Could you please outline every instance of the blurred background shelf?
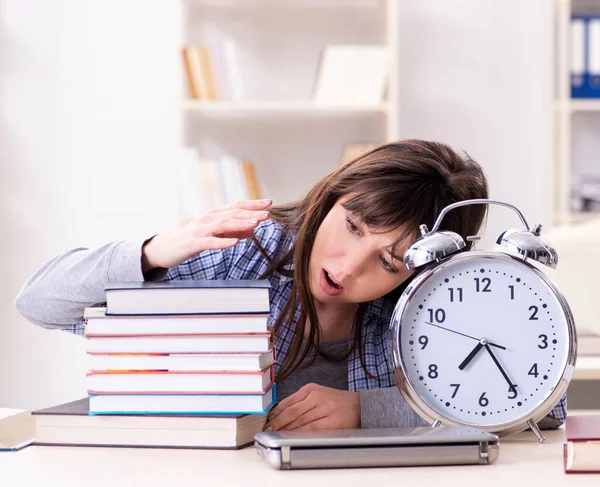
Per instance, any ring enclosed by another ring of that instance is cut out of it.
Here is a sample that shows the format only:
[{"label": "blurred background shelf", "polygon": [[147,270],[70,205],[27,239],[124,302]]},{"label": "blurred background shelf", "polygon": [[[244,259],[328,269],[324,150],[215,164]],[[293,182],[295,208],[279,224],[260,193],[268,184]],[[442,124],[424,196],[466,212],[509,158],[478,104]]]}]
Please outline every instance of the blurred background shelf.
[{"label": "blurred background shelf", "polygon": [[186,112],[193,114],[208,115],[220,115],[220,114],[243,117],[262,116],[284,117],[288,116],[315,117],[360,116],[378,114],[386,116],[390,106],[385,103],[375,106],[331,105],[320,105],[310,101],[215,101],[193,100],[183,100],[182,109]]}]

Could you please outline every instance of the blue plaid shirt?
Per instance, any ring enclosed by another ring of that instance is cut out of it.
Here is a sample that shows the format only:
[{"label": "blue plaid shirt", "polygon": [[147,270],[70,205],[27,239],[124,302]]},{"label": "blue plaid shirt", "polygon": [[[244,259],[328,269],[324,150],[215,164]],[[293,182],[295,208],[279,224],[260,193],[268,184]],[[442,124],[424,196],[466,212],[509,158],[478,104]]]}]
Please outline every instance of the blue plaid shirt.
[{"label": "blue plaid shirt", "polygon": [[[367,304],[363,320],[364,361],[373,378],[366,374],[360,362],[357,346],[348,360],[348,386],[351,391],[387,387],[396,387],[388,360],[388,332],[394,305],[381,298]],[[229,249],[203,252],[167,272],[166,280],[183,279],[257,279],[268,269],[268,263],[250,238]],[[260,224],[255,232],[255,236],[270,257],[274,259],[288,250],[294,244],[292,235],[284,235],[281,225],[271,219]],[[270,299],[271,312],[268,323],[273,324],[290,296],[292,288],[292,278],[286,277],[276,272],[269,277],[271,286]],[[298,308],[291,326],[282,328],[275,338],[277,352],[276,357],[276,371],[279,368],[292,342],[295,327],[301,313]],[[564,396],[549,415],[562,422],[566,417],[566,396]]]},{"label": "blue plaid shirt", "polygon": [[[380,388],[396,387],[388,360],[388,333],[394,304],[381,298],[367,304],[362,322],[364,361],[369,371],[375,378],[366,374],[360,362],[358,347],[355,348],[348,360],[348,386],[351,391]],[[245,239],[235,246],[224,250],[207,250],[168,270],[165,280],[206,279],[257,279],[268,269],[268,263],[251,239]],[[271,219],[260,224],[255,231],[255,236],[269,256],[274,259],[286,252],[294,243],[294,235],[284,235],[281,225]],[[271,285],[269,323],[273,324],[281,312],[291,293],[293,280],[276,272],[268,277]],[[288,327],[282,327],[275,338],[277,352],[275,370],[278,370],[292,342],[295,326],[299,319],[300,309],[295,312],[294,322]],[[566,419],[566,395],[551,412],[550,416],[562,422]],[[84,322],[72,326],[69,331],[79,334],[84,334]]]}]

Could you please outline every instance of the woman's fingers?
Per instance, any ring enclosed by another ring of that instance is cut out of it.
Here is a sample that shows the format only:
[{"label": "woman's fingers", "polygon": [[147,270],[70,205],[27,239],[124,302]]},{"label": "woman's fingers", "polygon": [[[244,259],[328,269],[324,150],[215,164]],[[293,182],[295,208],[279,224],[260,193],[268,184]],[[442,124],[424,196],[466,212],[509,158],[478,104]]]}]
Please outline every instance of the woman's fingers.
[{"label": "woman's fingers", "polygon": [[233,234],[238,235],[248,233],[248,237],[259,223],[259,219],[226,219],[224,218],[213,221],[202,226],[198,236],[202,237],[210,237],[214,236],[219,237],[229,237]]}]

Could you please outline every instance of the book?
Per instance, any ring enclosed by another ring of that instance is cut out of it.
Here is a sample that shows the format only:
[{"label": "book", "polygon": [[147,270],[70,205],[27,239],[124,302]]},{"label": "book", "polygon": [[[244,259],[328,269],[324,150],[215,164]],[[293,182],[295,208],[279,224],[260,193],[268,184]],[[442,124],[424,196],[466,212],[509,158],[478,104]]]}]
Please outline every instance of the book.
[{"label": "book", "polygon": [[262,370],[275,362],[275,352],[273,348],[265,352],[259,353],[205,353],[201,354],[193,353],[140,354],[115,354],[87,353],[87,368],[91,371],[122,370],[158,370],[181,371],[249,371]]},{"label": "book", "polygon": [[89,397],[79,400],[31,412],[35,429],[35,445],[76,446],[132,447],[161,448],[201,448],[236,449],[252,444],[254,435],[262,430],[266,420],[266,415],[150,415],[125,415],[103,416],[89,414]]},{"label": "book", "polygon": [[264,334],[190,335],[163,336],[159,335],[137,337],[121,336],[95,336],[87,338],[87,352],[100,353],[210,353],[221,352],[225,353],[238,352],[265,352],[271,349],[271,333]]},{"label": "book", "polygon": [[252,333],[267,333],[269,329],[267,322],[269,314],[254,314],[214,315],[210,314],[196,315],[171,315],[149,316],[131,315],[127,316],[115,315],[107,315],[105,307],[84,308],[84,318],[86,322],[85,331],[86,336],[102,336],[107,335],[117,336],[172,335],[182,334],[187,335],[201,334]]},{"label": "book", "polygon": [[313,94],[313,100],[316,104],[325,105],[377,106],[383,101],[385,94],[389,69],[388,50],[384,45],[328,45],[324,50],[321,56]]},{"label": "book", "polygon": [[183,371],[179,372],[161,371],[99,371],[89,372],[86,377],[86,386],[90,394],[218,394],[263,393],[273,384],[273,371],[272,366],[260,371],[230,372],[195,372]]},{"label": "book", "polygon": [[109,394],[93,395],[89,396],[90,414],[226,414],[266,414],[275,402],[275,384],[263,394],[170,394],[163,395],[159,394]]},{"label": "book", "polygon": [[0,451],[17,451],[29,445],[33,441],[34,433],[34,425],[30,411],[22,409],[6,408],[0,408]]},{"label": "book", "polygon": [[170,281],[148,281],[110,284],[105,287],[106,303],[106,315],[157,315],[180,314],[231,314],[235,313],[250,314],[270,314],[269,295],[270,284],[268,280],[174,280]]},{"label": "book", "polygon": [[567,416],[565,427],[565,433],[566,441],[564,445],[564,468],[566,473],[600,473],[600,415],[595,415],[587,415]]},{"label": "book", "polygon": [[600,356],[600,335],[596,333],[581,329],[583,330],[577,330],[577,351],[578,355],[585,355]]}]

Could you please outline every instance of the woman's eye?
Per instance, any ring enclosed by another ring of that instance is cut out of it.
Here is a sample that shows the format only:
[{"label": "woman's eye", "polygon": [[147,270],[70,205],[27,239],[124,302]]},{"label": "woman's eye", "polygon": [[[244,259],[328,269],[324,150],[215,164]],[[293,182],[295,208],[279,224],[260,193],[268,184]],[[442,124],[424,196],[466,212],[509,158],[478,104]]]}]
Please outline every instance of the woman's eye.
[{"label": "woman's eye", "polygon": [[353,233],[359,233],[358,227],[349,219],[346,219],[348,229]]},{"label": "woman's eye", "polygon": [[396,273],[399,271],[391,265],[385,258],[381,257],[380,256],[380,260],[381,262],[383,267],[388,271],[392,273]]}]

